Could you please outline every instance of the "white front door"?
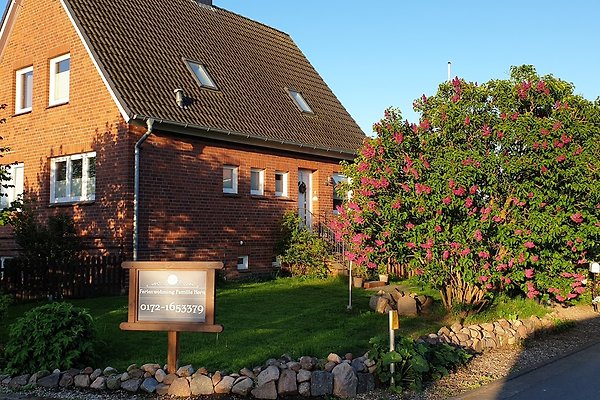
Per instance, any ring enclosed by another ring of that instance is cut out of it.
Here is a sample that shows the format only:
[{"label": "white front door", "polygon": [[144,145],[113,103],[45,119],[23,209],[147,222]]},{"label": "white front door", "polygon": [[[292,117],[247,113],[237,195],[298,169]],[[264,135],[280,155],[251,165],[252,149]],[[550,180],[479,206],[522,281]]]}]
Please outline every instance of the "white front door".
[{"label": "white front door", "polygon": [[303,225],[310,229],[312,228],[312,171],[299,169],[298,174],[298,214]]}]

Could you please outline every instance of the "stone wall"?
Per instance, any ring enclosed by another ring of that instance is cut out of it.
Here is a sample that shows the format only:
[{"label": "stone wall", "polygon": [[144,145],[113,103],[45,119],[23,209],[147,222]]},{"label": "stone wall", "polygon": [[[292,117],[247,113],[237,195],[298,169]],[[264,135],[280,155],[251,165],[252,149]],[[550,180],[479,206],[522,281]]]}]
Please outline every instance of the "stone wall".
[{"label": "stone wall", "polygon": [[12,377],[0,375],[0,384],[16,390],[28,385],[35,385],[47,388],[73,388],[99,390],[154,393],[179,397],[186,397],[194,395],[233,394],[241,396],[251,396],[258,399],[276,399],[282,396],[333,396],[347,398],[371,391],[375,388],[375,361],[368,359],[367,355],[356,358],[347,353],[344,357],[331,353],[325,361],[305,356],[296,361],[286,356],[279,359],[268,360],[263,366],[252,370],[245,368],[234,374],[227,374],[217,371],[211,374],[204,368],[196,370],[190,365],[180,367],[175,373],[169,374],[165,372],[166,368],[157,364],[131,365],[126,372],[119,372],[113,368],[95,369],[88,367],[83,370],[75,369],[64,371],[56,370],[52,372],[46,371]]},{"label": "stone wall", "polygon": [[[231,394],[249,396],[259,399],[274,399],[287,396],[331,396],[347,398],[371,391],[376,387],[375,361],[368,358],[368,353],[358,358],[349,353],[342,357],[332,352],[325,360],[304,356],[296,361],[287,356],[268,360],[263,366],[252,369],[244,368],[237,373],[227,374],[217,371],[211,374],[205,368],[195,369],[190,365],[180,367],[174,374],[165,373],[166,368],[156,364],[130,365],[125,372],[119,372],[113,368],[95,369],[88,367],[83,370],[75,369],[64,371],[45,371],[17,376],[0,375],[0,384],[16,390],[28,385],[35,385],[48,388],[77,388],[81,389],[153,393],[183,397],[195,395]],[[484,323],[465,326],[458,324],[441,328],[437,333],[424,336],[418,339],[432,344],[443,343],[459,346],[477,353],[505,346],[514,345],[538,332],[551,329],[554,325],[554,315],[550,314],[543,318],[533,317],[526,319],[507,320],[503,319],[492,323]]]},{"label": "stone wall", "polygon": [[533,316],[527,319],[520,319],[510,320],[502,319],[492,323],[484,323],[465,326],[458,323],[448,327],[443,327],[436,333],[425,336],[419,339],[432,344],[443,343],[452,344],[479,353],[484,351],[507,346],[514,345],[525,339],[534,335],[538,332],[551,329],[554,325],[554,314],[549,314],[540,319],[538,316]]}]

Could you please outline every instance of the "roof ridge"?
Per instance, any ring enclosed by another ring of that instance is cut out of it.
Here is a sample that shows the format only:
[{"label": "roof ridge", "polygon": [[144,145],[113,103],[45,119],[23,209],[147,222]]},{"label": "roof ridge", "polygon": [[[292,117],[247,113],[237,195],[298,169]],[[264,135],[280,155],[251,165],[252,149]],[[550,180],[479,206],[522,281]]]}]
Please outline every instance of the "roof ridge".
[{"label": "roof ridge", "polygon": [[[261,22],[232,11],[226,9],[215,5],[212,6],[212,7],[231,14],[262,26],[266,28],[280,33],[286,36],[291,38],[290,34],[286,32]],[[196,2],[197,4],[196,0],[190,0]]]}]

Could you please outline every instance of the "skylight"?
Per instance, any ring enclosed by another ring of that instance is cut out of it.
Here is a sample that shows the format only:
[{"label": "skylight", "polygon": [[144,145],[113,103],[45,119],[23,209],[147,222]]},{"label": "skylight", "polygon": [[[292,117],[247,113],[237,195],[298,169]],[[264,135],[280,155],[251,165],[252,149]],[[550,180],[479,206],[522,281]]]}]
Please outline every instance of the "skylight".
[{"label": "skylight", "polygon": [[208,73],[203,65],[199,63],[189,60],[185,60],[188,68],[193,74],[197,81],[200,86],[212,89],[218,90],[218,89],[215,83]]},{"label": "skylight", "polygon": [[314,112],[313,111],[305,100],[300,92],[291,89],[287,89],[287,91],[290,96],[294,101],[297,107],[304,113],[314,114]]}]

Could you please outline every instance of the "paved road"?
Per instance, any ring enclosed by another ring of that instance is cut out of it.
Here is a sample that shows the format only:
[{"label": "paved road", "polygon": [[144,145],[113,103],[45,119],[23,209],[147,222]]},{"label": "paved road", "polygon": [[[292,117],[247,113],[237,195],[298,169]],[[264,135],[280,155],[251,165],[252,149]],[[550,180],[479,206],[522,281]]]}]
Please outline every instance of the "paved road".
[{"label": "paved road", "polygon": [[[511,377],[503,379],[453,398],[457,400],[499,400],[503,399],[518,400],[589,400],[600,399],[600,342],[589,347],[570,354],[536,369]],[[590,332],[591,336],[600,332]]]}]

